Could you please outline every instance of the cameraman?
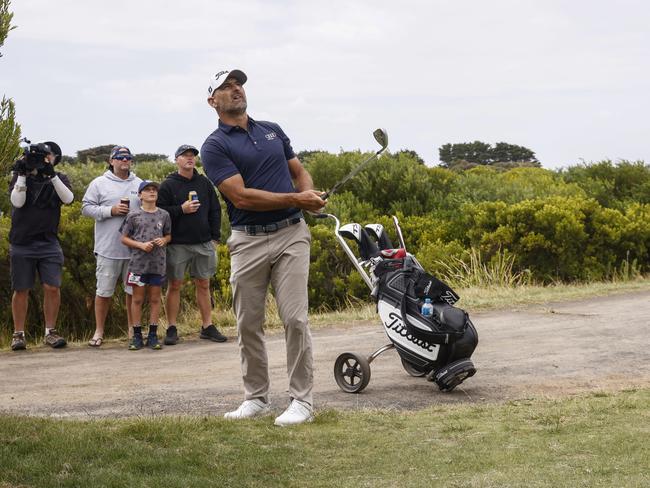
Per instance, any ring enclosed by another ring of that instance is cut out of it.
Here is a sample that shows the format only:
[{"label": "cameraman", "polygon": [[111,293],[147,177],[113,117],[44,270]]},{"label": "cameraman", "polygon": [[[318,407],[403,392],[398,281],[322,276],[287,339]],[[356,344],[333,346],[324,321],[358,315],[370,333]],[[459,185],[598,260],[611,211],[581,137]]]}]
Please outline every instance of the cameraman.
[{"label": "cameraman", "polygon": [[61,151],[58,145],[51,142],[28,145],[23,157],[16,162],[13,168],[14,172],[9,188],[12,207],[11,213],[10,246],[10,265],[13,294],[12,299],[12,313],[15,331],[12,338],[11,350],[26,349],[24,330],[27,313],[29,290],[33,288],[37,272],[44,290],[43,308],[45,323],[45,343],[54,348],[65,347],[66,341],[54,330],[60,304],[60,292],[62,268],[64,258],[60,244],[57,238],[61,205],[71,203],[73,196],[68,178],[64,174],[55,172],[54,167],[61,159]]}]

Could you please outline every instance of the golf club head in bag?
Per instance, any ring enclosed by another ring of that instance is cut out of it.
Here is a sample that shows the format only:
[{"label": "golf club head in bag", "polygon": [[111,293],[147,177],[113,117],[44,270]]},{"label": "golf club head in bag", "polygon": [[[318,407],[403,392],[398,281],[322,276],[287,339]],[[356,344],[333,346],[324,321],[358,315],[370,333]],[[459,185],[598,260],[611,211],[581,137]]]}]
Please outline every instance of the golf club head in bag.
[{"label": "golf club head in bag", "polygon": [[376,241],[378,245],[380,250],[391,249],[393,248],[392,242],[385,231],[383,225],[379,224],[368,224],[364,226],[366,230],[372,238]]},{"label": "golf club head in bag", "polygon": [[375,159],[388,147],[388,135],[386,129],[378,128],[373,133],[374,138],[381,147],[377,152],[356,167],[347,175],[333,186],[328,192],[327,192],[320,196],[324,200],[328,199],[333,194],[344,184],[364,168],[366,164]]},{"label": "golf club head in bag", "polygon": [[357,244],[361,259],[365,261],[379,254],[379,250],[376,243],[371,238],[363,227],[357,223],[352,223],[341,226],[338,232],[341,236],[347,239],[354,240]]},{"label": "golf club head in bag", "polygon": [[361,225],[357,223],[350,223],[341,226],[338,232],[341,236],[349,240],[353,240],[359,244],[361,239]]}]

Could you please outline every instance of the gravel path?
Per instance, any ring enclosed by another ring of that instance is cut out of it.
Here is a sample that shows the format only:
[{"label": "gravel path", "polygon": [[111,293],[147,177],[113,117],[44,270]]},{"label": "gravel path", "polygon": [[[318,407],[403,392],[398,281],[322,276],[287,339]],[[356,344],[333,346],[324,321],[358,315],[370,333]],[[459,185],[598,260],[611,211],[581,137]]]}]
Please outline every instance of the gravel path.
[{"label": "gravel path", "polygon": [[[337,386],[331,373],[336,356],[346,351],[368,354],[388,342],[379,321],[358,326],[326,328],[314,331],[315,365],[315,403],[317,409],[330,408],[350,410],[372,408],[411,410],[439,404],[496,402],[540,396],[560,396],[589,391],[614,391],[625,388],[650,387],[650,291],[532,307],[521,310],[470,314],[479,334],[479,344],[472,359],[478,369],[477,374],[451,393],[441,393],[433,383],[406,375],[394,350],[387,352],[373,362],[371,384],[360,394],[345,394]],[[237,342],[233,336],[228,343],[220,344],[196,340],[189,340],[161,351],[129,351],[121,344],[105,344],[100,350],[78,345],[59,350],[39,348],[22,352],[0,352],[0,413],[79,418],[124,417],[147,415],[218,415],[237,406],[242,398]],[[280,332],[267,337],[272,380],[271,402],[278,413],[287,405],[284,338]]]}]

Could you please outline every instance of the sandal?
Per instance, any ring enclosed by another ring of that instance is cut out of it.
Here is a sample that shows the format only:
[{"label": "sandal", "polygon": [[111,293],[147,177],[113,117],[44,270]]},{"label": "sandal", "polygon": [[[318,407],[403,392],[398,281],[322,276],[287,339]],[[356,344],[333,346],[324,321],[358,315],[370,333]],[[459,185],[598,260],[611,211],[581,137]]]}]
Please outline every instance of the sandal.
[{"label": "sandal", "polygon": [[99,338],[92,338],[88,343],[89,346],[92,347],[99,347],[101,346],[103,342],[103,338],[101,337],[97,337]]}]

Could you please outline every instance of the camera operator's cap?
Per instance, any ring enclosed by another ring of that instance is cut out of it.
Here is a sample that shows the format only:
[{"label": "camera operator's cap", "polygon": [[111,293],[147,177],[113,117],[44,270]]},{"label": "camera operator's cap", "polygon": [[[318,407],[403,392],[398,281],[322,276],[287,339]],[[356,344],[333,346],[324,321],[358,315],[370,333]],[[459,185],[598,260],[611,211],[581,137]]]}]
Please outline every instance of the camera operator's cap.
[{"label": "camera operator's cap", "polygon": [[177,158],[182,154],[187,151],[192,151],[195,156],[199,154],[199,152],[194,146],[185,144],[183,145],[182,145],[176,150],[175,154],[175,158]]},{"label": "camera operator's cap", "polygon": [[159,183],[149,180],[145,180],[140,183],[140,184],[138,188],[138,194],[139,194],[146,188],[150,186],[157,188],[155,189],[159,189]]},{"label": "camera operator's cap", "polygon": [[221,87],[226,80],[231,77],[236,79],[242,85],[246,83],[247,79],[247,75],[243,71],[236,69],[232,70],[223,70],[218,72],[211,77],[210,82],[208,89],[208,95],[212,96],[214,91]]},{"label": "camera operator's cap", "polygon": [[115,158],[119,155],[127,155],[132,157],[132,154],[129,148],[125,146],[116,146],[111,150],[110,159],[114,159]]},{"label": "camera operator's cap", "polygon": [[60,162],[62,156],[62,152],[60,146],[54,142],[52,141],[45,141],[44,144],[49,148],[49,152],[55,155],[55,159],[53,165],[55,165]]}]

